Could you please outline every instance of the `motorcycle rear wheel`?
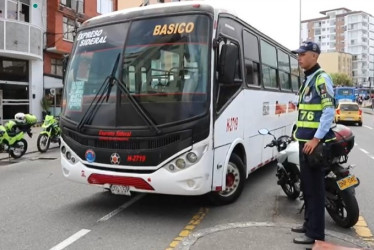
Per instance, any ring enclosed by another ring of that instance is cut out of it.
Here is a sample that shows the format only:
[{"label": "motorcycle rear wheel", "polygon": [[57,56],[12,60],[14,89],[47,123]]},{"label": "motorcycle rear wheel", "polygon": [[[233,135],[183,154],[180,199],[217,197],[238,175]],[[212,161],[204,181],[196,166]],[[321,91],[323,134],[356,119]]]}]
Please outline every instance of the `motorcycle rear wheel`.
[{"label": "motorcycle rear wheel", "polygon": [[48,150],[50,143],[50,142],[49,138],[47,134],[39,134],[37,141],[37,146],[38,150],[42,153],[44,153]]},{"label": "motorcycle rear wheel", "polygon": [[12,158],[17,159],[23,156],[27,150],[28,145],[26,140],[24,139],[22,139],[18,141],[13,145],[14,149],[9,152]]},{"label": "motorcycle rear wheel", "polygon": [[282,172],[278,178],[284,178],[284,181],[280,181],[281,183],[280,185],[282,189],[289,199],[294,200],[300,196],[300,182],[301,184],[300,175],[300,171],[297,165],[288,163],[288,164],[284,166],[286,170],[289,173]]},{"label": "motorcycle rear wheel", "polygon": [[353,226],[357,223],[359,216],[359,208],[358,203],[354,194],[354,190],[347,189],[342,191],[339,189],[336,183],[330,183],[329,190],[326,190],[326,209],[333,220],[340,226],[344,228],[349,228]]}]

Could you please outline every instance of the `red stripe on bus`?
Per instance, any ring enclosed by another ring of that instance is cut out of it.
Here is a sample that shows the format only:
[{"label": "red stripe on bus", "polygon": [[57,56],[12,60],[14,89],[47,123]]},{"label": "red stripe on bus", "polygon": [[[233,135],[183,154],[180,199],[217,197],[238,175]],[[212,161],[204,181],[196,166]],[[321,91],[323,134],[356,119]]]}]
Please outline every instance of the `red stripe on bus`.
[{"label": "red stripe on bus", "polygon": [[130,186],[134,187],[138,189],[149,190],[154,190],[154,189],[151,185],[141,178],[133,177],[127,177],[117,176],[98,174],[91,174],[88,179],[89,184],[97,184],[101,185],[106,184],[112,184],[119,185]]}]

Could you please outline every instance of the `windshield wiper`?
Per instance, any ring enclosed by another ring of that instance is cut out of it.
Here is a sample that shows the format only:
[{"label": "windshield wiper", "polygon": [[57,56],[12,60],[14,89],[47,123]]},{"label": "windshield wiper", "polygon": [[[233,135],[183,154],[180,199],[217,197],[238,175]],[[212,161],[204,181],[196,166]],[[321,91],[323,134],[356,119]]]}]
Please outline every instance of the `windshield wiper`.
[{"label": "windshield wiper", "polygon": [[[82,127],[86,124],[91,123],[99,107],[99,104],[102,104],[104,100],[108,101],[113,84],[114,86],[114,81],[116,81],[115,74],[119,62],[120,54],[118,54],[114,65],[111,74],[105,78],[105,79],[99,90],[95,96],[87,110],[83,116],[77,127],[78,131],[81,131]],[[104,98],[105,93],[106,94],[106,98]]]},{"label": "windshield wiper", "polygon": [[[161,130],[157,126],[153,120],[147,115],[143,108],[131,94],[126,86],[122,81],[115,77],[115,73],[118,66],[120,54],[118,54],[113,68],[111,73],[104,81],[98,92],[85,113],[77,127],[78,131],[81,131],[82,127],[86,124],[91,123],[100,105],[98,104],[102,104],[104,100],[108,101],[113,85],[117,82],[120,90],[126,94],[130,101],[130,102],[138,113],[144,120],[150,128],[152,128],[157,134],[161,134]],[[107,94],[104,99],[105,92]]]},{"label": "windshield wiper", "polygon": [[157,126],[154,121],[150,118],[144,110],[144,109],[138,102],[131,94],[126,86],[126,84],[120,80],[114,77],[115,80],[118,84],[119,89],[126,94],[129,99],[131,104],[133,105],[136,110],[141,116],[145,121],[149,127],[153,129],[156,133],[156,134],[160,134],[162,132],[161,131]]}]

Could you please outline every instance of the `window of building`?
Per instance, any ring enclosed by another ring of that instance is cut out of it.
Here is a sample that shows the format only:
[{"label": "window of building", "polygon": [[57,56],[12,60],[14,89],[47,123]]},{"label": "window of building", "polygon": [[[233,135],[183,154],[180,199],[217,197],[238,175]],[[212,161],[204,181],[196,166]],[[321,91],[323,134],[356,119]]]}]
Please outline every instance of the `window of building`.
[{"label": "window of building", "polygon": [[5,1],[0,1],[0,18],[5,18]]},{"label": "window of building", "polygon": [[62,60],[60,59],[51,59],[51,74],[58,75],[58,76],[62,76]]},{"label": "window of building", "polygon": [[15,59],[10,58],[0,57],[0,80],[6,81],[10,81],[27,82],[29,81],[28,61]]},{"label": "window of building", "polygon": [[[83,13],[83,7],[84,1],[82,0],[61,0],[61,2],[60,3],[66,7],[68,7],[77,11],[80,13]],[[78,11],[77,9],[78,7]]]},{"label": "window of building", "polygon": [[113,0],[97,0],[97,12],[103,14],[104,14],[108,13],[113,12]]},{"label": "window of building", "polygon": [[16,20],[25,22],[29,22],[30,14],[29,6],[31,1],[27,0],[22,0],[18,1],[12,0],[8,0],[7,3],[7,14],[6,16],[4,12],[5,10],[4,2],[0,3],[0,10],[2,10],[2,13],[0,13],[0,17],[5,17],[12,20]]},{"label": "window of building", "polygon": [[63,37],[65,40],[72,41],[74,40],[75,30],[75,21],[66,17],[63,17]]}]

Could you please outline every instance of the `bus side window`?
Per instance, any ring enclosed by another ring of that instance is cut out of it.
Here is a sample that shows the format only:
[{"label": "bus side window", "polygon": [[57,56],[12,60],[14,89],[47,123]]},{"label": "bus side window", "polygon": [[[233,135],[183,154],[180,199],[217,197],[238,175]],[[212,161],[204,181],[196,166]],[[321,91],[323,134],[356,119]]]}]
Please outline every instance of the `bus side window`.
[{"label": "bus side window", "polygon": [[243,44],[244,48],[245,68],[246,84],[252,86],[261,86],[260,75],[259,52],[258,39],[255,35],[246,30],[243,30]]},{"label": "bus side window", "polygon": [[259,63],[253,61],[247,60],[245,60],[245,68],[246,78],[246,82],[248,85],[259,86],[260,84],[259,78],[260,79]]},{"label": "bus side window", "polygon": [[277,70],[278,66],[277,59],[276,47],[267,42],[263,40],[260,41],[261,46],[261,50],[262,72],[262,77],[263,83],[265,88],[271,88],[275,89],[280,87],[279,86],[277,76]]},{"label": "bus side window", "polygon": [[[234,43],[226,42],[227,43],[221,42],[219,47],[218,73],[217,99],[217,112],[221,109],[241,87],[241,74],[240,70],[241,66],[239,53],[240,49],[238,45]],[[235,60],[235,63],[232,61]]]}]

